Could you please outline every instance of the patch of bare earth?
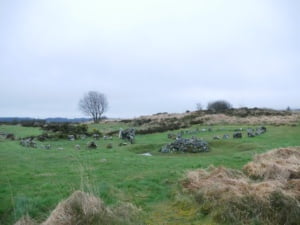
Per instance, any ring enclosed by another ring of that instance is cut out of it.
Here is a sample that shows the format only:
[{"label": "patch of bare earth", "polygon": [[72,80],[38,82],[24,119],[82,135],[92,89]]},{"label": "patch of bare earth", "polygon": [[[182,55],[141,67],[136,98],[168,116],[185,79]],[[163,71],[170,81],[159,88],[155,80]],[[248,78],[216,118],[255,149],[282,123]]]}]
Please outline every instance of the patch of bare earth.
[{"label": "patch of bare earth", "polygon": [[274,224],[299,225],[300,217],[300,147],[291,147],[272,150],[272,151],[256,156],[253,161],[244,166],[243,172],[222,167],[216,168],[212,167],[207,170],[197,170],[188,172],[183,182],[184,188],[190,191],[195,197],[201,208],[202,213],[212,215],[216,221],[232,224]]}]

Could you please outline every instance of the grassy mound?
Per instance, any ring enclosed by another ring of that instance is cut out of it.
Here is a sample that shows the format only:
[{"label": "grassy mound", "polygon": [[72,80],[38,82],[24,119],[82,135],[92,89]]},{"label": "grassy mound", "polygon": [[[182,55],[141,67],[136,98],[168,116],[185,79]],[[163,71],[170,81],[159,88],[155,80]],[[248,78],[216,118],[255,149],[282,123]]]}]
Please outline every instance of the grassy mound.
[{"label": "grassy mound", "polygon": [[[193,193],[197,202],[199,203],[203,214],[209,214],[217,221],[222,223],[237,224],[278,224],[295,225],[299,224],[300,218],[300,180],[298,175],[300,167],[299,158],[300,148],[288,148],[273,150],[265,154],[256,156],[253,162],[248,163],[244,168],[245,174],[239,171],[221,167],[217,168],[212,167],[207,170],[188,171],[186,179],[182,182],[184,187]],[[262,178],[259,180],[254,180],[250,177]]]}]

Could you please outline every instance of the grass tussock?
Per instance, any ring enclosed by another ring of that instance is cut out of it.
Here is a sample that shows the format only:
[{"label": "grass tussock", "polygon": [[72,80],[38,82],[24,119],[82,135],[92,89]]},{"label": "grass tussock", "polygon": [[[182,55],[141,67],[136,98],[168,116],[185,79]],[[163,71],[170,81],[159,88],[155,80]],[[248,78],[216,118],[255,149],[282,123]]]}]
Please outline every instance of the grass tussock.
[{"label": "grass tussock", "polygon": [[111,216],[111,211],[106,208],[101,200],[92,195],[90,195],[80,191],[76,191],[67,199],[59,203],[57,206],[48,218],[42,225],[63,225],[76,224],[74,223],[81,224],[104,224],[100,222],[104,222],[106,218]]},{"label": "grass tussock", "polygon": [[300,146],[295,148],[283,148],[270,151],[266,153],[255,156],[254,161],[251,162],[245,165],[243,169],[246,174],[250,177],[255,178],[267,180],[270,179],[285,179],[283,180],[292,179],[300,179]]},{"label": "grass tussock", "polygon": [[26,215],[22,217],[13,225],[36,225],[38,224],[27,215]]},{"label": "grass tussock", "polygon": [[[139,210],[134,206],[132,204],[126,203],[119,205],[113,208],[108,207],[98,198],[93,195],[80,191],[75,191],[69,198],[59,203],[46,220],[41,225],[87,225],[123,225],[138,224],[138,218]],[[15,225],[35,225],[36,223],[27,216],[23,216]]]},{"label": "grass tussock", "polygon": [[[232,224],[260,224],[273,225],[278,224],[295,225],[299,225],[300,217],[300,177],[293,174],[299,174],[300,165],[299,162],[300,148],[288,148],[273,150],[269,152],[255,157],[253,162],[247,164],[244,168],[245,173],[239,171],[221,167],[217,168],[212,167],[207,170],[203,170],[189,171],[186,177],[183,181],[183,186],[193,194],[196,200],[200,205],[202,214],[210,214],[217,222]],[[260,180],[253,180],[252,177],[260,178]]]}]

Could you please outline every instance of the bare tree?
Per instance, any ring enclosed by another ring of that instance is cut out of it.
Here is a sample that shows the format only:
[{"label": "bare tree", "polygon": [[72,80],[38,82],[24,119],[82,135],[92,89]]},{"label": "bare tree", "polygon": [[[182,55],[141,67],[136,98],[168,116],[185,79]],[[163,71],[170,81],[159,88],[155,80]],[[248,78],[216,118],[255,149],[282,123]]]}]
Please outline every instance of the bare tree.
[{"label": "bare tree", "polygon": [[201,103],[197,103],[196,105],[196,109],[199,111],[203,109],[203,108]]},{"label": "bare tree", "polygon": [[95,123],[99,122],[101,118],[101,115],[106,111],[108,107],[108,103],[105,95],[101,93],[95,91],[91,91],[84,95],[84,96],[79,102],[79,109],[85,114],[92,117],[94,122]]}]

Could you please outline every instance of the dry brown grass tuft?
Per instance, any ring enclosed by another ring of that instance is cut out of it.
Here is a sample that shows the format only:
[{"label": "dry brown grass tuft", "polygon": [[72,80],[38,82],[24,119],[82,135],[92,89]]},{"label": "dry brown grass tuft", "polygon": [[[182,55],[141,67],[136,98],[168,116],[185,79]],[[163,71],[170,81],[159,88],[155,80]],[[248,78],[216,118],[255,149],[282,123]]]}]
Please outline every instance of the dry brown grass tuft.
[{"label": "dry brown grass tuft", "polygon": [[243,197],[247,195],[254,195],[261,200],[265,200],[268,195],[276,190],[284,188],[284,184],[276,180],[265,181],[261,182],[254,182],[246,176],[241,172],[236,170],[228,169],[221,167],[217,168],[211,167],[208,171],[204,170],[190,171],[187,175],[187,179],[183,183],[184,187],[195,192],[201,191],[201,194],[210,199],[215,200],[220,200],[224,201],[228,198],[237,197]]},{"label": "dry brown grass tuft", "polygon": [[130,204],[124,204],[119,206],[115,208],[110,208],[105,206],[103,202],[98,198],[90,194],[85,193],[80,191],[76,191],[67,199],[59,203],[55,209],[51,214],[46,221],[40,225],[74,225],[72,224],[81,225],[106,225],[115,224],[113,225],[122,224],[132,224],[136,217],[138,213],[137,208]]},{"label": "dry brown grass tuft", "polygon": [[27,215],[26,215],[22,217],[13,225],[36,225],[36,222],[33,220]]},{"label": "dry brown grass tuft", "polygon": [[276,180],[282,179],[286,180],[291,178],[295,178],[300,179],[300,147],[295,147],[293,148],[285,148],[277,149],[270,151],[266,153],[255,156],[254,161],[251,162],[245,165],[243,169],[246,174],[250,177],[254,178],[258,178],[266,180],[271,179],[278,179]]},{"label": "dry brown grass tuft", "polygon": [[94,224],[93,220],[101,219],[110,215],[110,211],[107,210],[100,199],[93,196],[80,191],[76,191],[67,199],[58,204],[54,211],[53,211],[49,217],[42,225],[56,225],[85,224]]},{"label": "dry brown grass tuft", "polygon": [[247,192],[249,188],[248,181],[247,177],[240,172],[240,171],[228,169],[221,167],[218,168],[210,167],[208,171],[204,170],[189,171],[187,174],[187,178],[184,182],[184,187],[194,191],[200,190],[206,196],[210,198],[217,198],[219,199],[223,197],[229,196],[233,194],[238,196],[239,195],[243,195]]},{"label": "dry brown grass tuft", "polygon": [[[183,182],[183,186],[192,193],[194,194],[196,201],[200,204],[201,210],[204,214],[211,214],[216,220],[231,224],[250,224],[254,223],[263,224],[281,224],[298,225],[300,220],[300,178],[299,174],[300,164],[300,147],[289,148],[285,148],[273,150],[264,154],[255,156],[254,161],[247,164],[244,168],[245,174],[239,171],[221,167],[217,168],[212,167],[207,170],[203,170],[189,171]],[[260,180],[252,180],[251,177],[260,178]]]}]

